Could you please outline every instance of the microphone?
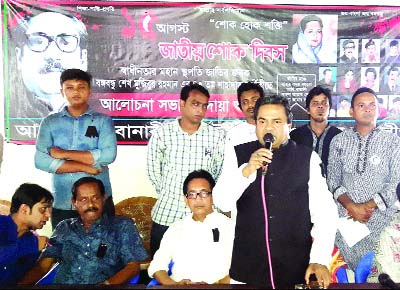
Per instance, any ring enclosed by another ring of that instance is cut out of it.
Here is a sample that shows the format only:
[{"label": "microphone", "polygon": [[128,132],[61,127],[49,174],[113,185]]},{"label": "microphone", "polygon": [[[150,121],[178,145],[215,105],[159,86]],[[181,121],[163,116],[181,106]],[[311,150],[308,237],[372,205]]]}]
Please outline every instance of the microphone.
[{"label": "microphone", "polygon": [[[272,151],[272,146],[275,140],[275,137],[270,133],[266,133],[263,138],[264,143],[264,147],[269,150]],[[265,162],[262,168],[262,175],[266,175],[268,167],[266,163]]]},{"label": "microphone", "polygon": [[388,287],[390,289],[400,289],[400,287],[391,279],[389,275],[385,273],[381,273],[378,277],[378,278],[380,285],[384,287]]}]

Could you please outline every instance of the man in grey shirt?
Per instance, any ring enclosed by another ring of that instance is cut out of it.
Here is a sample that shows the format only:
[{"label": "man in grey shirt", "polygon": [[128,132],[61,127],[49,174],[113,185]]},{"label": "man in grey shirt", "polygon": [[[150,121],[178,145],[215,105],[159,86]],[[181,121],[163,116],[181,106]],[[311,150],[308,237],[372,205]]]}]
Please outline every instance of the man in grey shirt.
[{"label": "man in grey shirt", "polygon": [[378,115],[378,103],[376,93],[371,89],[363,87],[354,92],[351,102],[350,115],[355,119],[355,125],[353,129],[347,129],[333,138],[330,147],[327,177],[328,185],[337,203],[340,218],[348,218],[366,225],[371,232],[353,245],[348,245],[340,230],[340,225],[336,237],[336,245],[339,249],[346,263],[354,270],[361,258],[368,252],[372,250],[383,228],[389,224],[393,217],[396,210],[395,203],[397,199],[396,188],[400,178],[400,138],[376,126],[376,122]]}]

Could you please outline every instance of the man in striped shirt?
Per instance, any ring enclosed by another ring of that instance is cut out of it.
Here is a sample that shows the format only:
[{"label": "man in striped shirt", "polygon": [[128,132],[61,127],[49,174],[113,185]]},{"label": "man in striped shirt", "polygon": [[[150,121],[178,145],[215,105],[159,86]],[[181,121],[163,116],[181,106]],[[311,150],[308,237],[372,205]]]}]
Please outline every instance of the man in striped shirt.
[{"label": "man in striped shirt", "polygon": [[151,254],[155,253],[159,247],[160,242],[169,225],[190,213],[190,209],[186,206],[182,197],[181,190],[185,177],[194,170],[203,169],[211,173],[215,180],[220,176],[224,154],[224,131],[202,121],[207,111],[210,95],[206,88],[198,84],[191,83],[182,88],[180,96],[180,106],[181,116],[175,120],[164,125],[153,132],[148,144],[147,161],[147,173],[158,195],[158,199],[152,211],[152,218],[153,222],[151,234]]}]

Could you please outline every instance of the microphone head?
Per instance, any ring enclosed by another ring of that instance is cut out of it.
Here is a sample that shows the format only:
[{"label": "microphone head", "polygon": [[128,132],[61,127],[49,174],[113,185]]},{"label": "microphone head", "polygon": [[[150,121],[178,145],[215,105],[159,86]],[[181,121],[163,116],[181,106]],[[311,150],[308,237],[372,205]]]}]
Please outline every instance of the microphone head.
[{"label": "microphone head", "polygon": [[275,140],[275,137],[270,133],[266,133],[263,138],[264,143],[271,142],[272,144]]},{"label": "microphone head", "polygon": [[270,133],[266,133],[263,138],[264,143],[264,147],[270,150],[272,150],[272,144],[274,143],[275,139],[275,137]]},{"label": "microphone head", "polygon": [[385,285],[387,283],[388,279],[390,279],[389,275],[385,273],[381,273],[378,277],[378,280],[380,284]]}]

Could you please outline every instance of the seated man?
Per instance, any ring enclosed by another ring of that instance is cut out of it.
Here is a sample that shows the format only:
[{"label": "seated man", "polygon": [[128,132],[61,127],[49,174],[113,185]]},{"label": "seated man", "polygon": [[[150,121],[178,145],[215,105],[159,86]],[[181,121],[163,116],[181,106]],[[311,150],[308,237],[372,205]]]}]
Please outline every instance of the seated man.
[{"label": "seated man", "polygon": [[389,225],[382,231],[379,238],[374,250],[375,255],[371,272],[367,280],[368,283],[378,283],[378,278],[380,274],[385,273],[389,275],[396,283],[400,283],[400,183],[397,187],[396,193],[399,200],[395,203],[397,207],[397,211],[393,219]]},{"label": "seated man", "polygon": [[93,177],[82,177],[72,186],[72,203],[79,214],[78,218],[67,219],[60,222],[55,229],[50,239],[50,245],[42,253],[37,264],[23,279],[19,284],[32,284],[46,274],[55,262],[59,261],[59,268],[54,278],[54,284],[122,284],[127,282],[140,271],[139,261],[146,259],[147,255],[138,232],[132,220],[124,217],[103,215],[103,210],[106,198],[103,182]]},{"label": "seated man", "polygon": [[[228,275],[230,266],[234,234],[233,222],[227,217],[213,210],[212,190],[215,186],[215,182],[212,176],[206,170],[198,170],[190,173],[186,178],[183,185],[184,201],[193,213],[184,218],[173,223],[166,232],[162,238],[160,246],[148,268],[149,277],[155,277],[158,282],[163,285],[205,283],[209,284],[216,283],[229,283],[230,279]],[[169,264],[171,260],[174,262],[171,276],[167,274]]]},{"label": "seated man", "polygon": [[15,285],[22,276],[33,266],[47,242],[48,238],[44,236],[38,236],[31,230],[42,229],[50,217],[53,197],[49,191],[35,184],[24,183],[18,187],[12,198],[10,211],[10,215],[6,216],[0,215],[0,285]]}]

